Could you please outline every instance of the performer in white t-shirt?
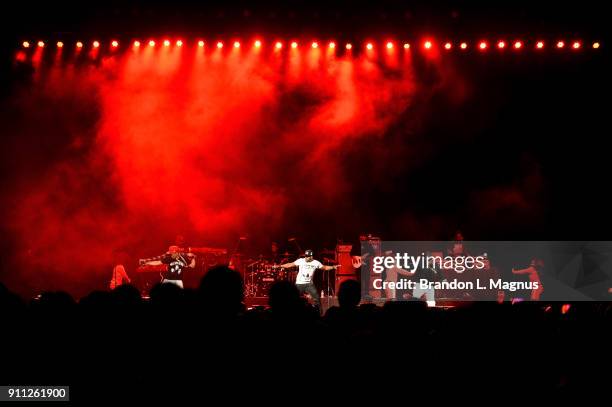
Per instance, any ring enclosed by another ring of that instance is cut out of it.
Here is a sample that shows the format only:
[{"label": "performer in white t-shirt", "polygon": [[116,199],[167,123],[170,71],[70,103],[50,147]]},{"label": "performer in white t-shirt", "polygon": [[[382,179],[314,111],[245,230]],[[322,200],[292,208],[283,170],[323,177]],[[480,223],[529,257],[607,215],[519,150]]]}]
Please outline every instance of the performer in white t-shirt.
[{"label": "performer in white t-shirt", "polygon": [[296,280],[296,285],[300,293],[301,294],[308,293],[312,298],[317,309],[320,309],[320,296],[312,280],[315,271],[319,269],[326,270],[336,270],[340,265],[329,266],[325,266],[321,263],[313,258],[313,250],[305,250],[305,258],[300,258],[293,262],[283,264],[279,267],[286,268],[290,268],[294,266],[298,266],[298,272]]}]

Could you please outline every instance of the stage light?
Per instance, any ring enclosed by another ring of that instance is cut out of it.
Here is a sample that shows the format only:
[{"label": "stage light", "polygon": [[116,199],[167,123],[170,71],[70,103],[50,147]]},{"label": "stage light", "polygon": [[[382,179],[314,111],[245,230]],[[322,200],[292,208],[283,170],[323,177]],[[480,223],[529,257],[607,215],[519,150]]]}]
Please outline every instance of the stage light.
[{"label": "stage light", "polygon": [[506,45],[507,44],[503,41],[499,41],[497,45],[499,49],[504,49]]},{"label": "stage light", "polygon": [[119,44],[118,41],[114,40],[111,42],[111,46],[114,48],[118,47]]},{"label": "stage light", "polygon": [[536,48],[538,49],[542,49],[544,46],[544,42],[542,41],[538,41],[536,44]]},{"label": "stage light", "polygon": [[57,45],[57,48],[63,48],[64,44],[63,42],[59,41],[58,41],[56,45]]},{"label": "stage light", "polygon": [[446,50],[450,50],[452,48],[452,44],[449,42],[445,43],[445,46],[444,46]]},{"label": "stage light", "polygon": [[259,40],[257,40],[254,42],[254,46],[257,48],[260,48],[262,44],[263,43]]},{"label": "stage light", "polygon": [[367,43],[366,47],[368,50],[372,50],[373,48],[373,44],[371,43]]},{"label": "stage light", "polygon": [[94,48],[99,48],[100,44],[99,41],[93,41],[92,45],[93,45]]},{"label": "stage light", "polygon": [[351,43],[347,43],[345,47],[347,50],[351,50],[352,49],[352,45]]},{"label": "stage light", "polygon": [[292,49],[296,49],[298,47],[298,43],[294,41],[292,42],[291,43],[291,47]]},{"label": "stage light", "polygon": [[312,48],[314,49],[318,48],[318,44],[315,40],[313,43],[312,41]]},{"label": "stage light", "polygon": [[166,47],[169,47],[170,45],[170,41],[166,39],[166,40],[163,41],[163,45]]},{"label": "stage light", "polygon": [[24,48],[28,48],[30,47],[30,43],[28,41],[24,41],[22,44],[22,45]]},{"label": "stage light", "polygon": [[581,43],[579,41],[575,41],[572,45],[572,48],[575,49],[579,49],[581,47]]},{"label": "stage light", "polygon": [[275,44],[275,48],[278,50],[280,50],[282,47],[282,43],[279,41],[278,40]]},{"label": "stage light", "polygon": [[238,41],[234,41],[233,45],[235,49],[236,48],[240,48],[240,42]]},{"label": "stage light", "polygon": [[592,45],[593,49],[599,49],[600,47],[600,43],[598,42],[594,42]]},{"label": "stage light", "polygon": [[37,47],[41,47],[41,48],[45,46],[45,43],[42,41],[38,41],[37,45],[39,46]]},{"label": "stage light", "polygon": [[154,47],[156,44],[154,40],[150,40],[148,44],[149,44],[150,47]]},{"label": "stage light", "polygon": [[334,49],[336,45],[335,42],[331,41],[333,42],[330,42],[328,46],[329,46],[330,49]]},{"label": "stage light", "polygon": [[133,42],[133,47],[135,48],[139,48],[141,44],[140,41],[137,40]]},{"label": "stage light", "polygon": [[198,46],[201,48],[204,47],[205,44],[203,40],[199,40],[198,42]]},{"label": "stage light", "polygon": [[432,45],[432,42],[430,41],[426,41],[424,44],[424,48],[427,49],[431,49]]},{"label": "stage light", "polygon": [[565,44],[563,41],[558,41],[556,45],[558,49],[564,48]]},{"label": "stage light", "polygon": [[408,43],[404,43],[403,46],[404,49],[406,50],[410,48],[410,44]]},{"label": "stage light", "polygon": [[216,45],[218,49],[224,48],[223,47],[223,42],[219,41]]},{"label": "stage light", "polygon": [[481,41],[479,44],[479,49],[482,50],[486,50],[487,46],[487,43],[485,41]]},{"label": "stage light", "polygon": [[76,42],[76,47],[79,49],[83,48],[83,43],[81,41],[77,41],[79,42]]},{"label": "stage light", "polygon": [[387,49],[392,49],[393,47],[393,42],[388,41],[386,45]]},{"label": "stage light", "polygon": [[522,45],[523,45],[521,41],[516,41],[514,44],[514,48],[517,49],[521,49]]},{"label": "stage light", "polygon": [[181,40],[177,40],[176,42],[176,46],[178,47],[182,47],[183,43],[183,41]]},{"label": "stage light", "polygon": [[460,44],[460,48],[463,50],[466,50],[467,48],[467,43],[463,42]]}]

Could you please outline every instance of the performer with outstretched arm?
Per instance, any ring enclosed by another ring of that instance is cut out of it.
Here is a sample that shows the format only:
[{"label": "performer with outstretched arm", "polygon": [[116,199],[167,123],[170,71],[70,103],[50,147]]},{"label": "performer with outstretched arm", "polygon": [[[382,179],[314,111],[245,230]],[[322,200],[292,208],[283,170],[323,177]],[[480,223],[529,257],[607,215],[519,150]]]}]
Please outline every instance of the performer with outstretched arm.
[{"label": "performer with outstretched arm", "polygon": [[168,283],[174,284],[182,288],[183,288],[182,274],[184,267],[195,268],[195,256],[191,253],[185,253],[177,246],[169,246],[168,252],[163,255],[147,259],[142,259],[139,261],[140,265],[155,265],[166,264],[167,268],[165,272],[162,276],[161,284]]},{"label": "performer with outstretched arm", "polygon": [[331,266],[326,266],[314,259],[312,250],[305,250],[305,258],[300,258],[293,262],[286,263],[279,266],[282,268],[290,268],[294,266],[298,266],[298,272],[296,280],[296,285],[300,294],[308,293],[312,298],[315,304],[315,306],[320,312],[320,296],[312,280],[315,271],[319,269],[326,270],[335,270],[341,266],[337,265]]}]

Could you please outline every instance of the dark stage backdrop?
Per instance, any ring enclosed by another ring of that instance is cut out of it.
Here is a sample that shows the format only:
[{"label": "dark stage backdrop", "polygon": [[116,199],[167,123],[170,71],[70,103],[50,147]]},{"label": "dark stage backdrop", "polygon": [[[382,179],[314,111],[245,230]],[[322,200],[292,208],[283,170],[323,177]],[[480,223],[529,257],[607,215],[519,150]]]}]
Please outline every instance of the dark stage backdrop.
[{"label": "dark stage backdrop", "polygon": [[[137,258],[162,253],[178,234],[185,236],[188,245],[232,247],[240,236],[248,236],[244,248],[254,254],[264,252],[274,239],[290,249],[287,238],[296,236],[304,247],[333,248],[338,240],[356,243],[360,233],[373,233],[387,240],[445,240],[460,228],[467,239],[609,240],[608,156],[610,64],[605,40],[600,51],[588,49],[585,13],[576,16],[585,36],[585,49],[579,52],[477,52],[402,50],[402,34],[413,39],[414,49],[426,35],[435,38],[438,31],[431,26],[406,34],[391,12],[382,22],[378,13],[367,28],[345,21],[334,26],[333,17],[323,13],[314,18],[302,4],[295,13],[308,32],[293,32],[289,11],[282,9],[273,19],[262,10],[249,10],[256,23],[240,32],[233,13],[247,19],[239,5],[214,20],[215,27],[231,26],[231,35],[207,35],[207,46],[201,50],[195,43],[201,32],[177,33],[178,18],[172,18],[174,30],[155,32],[151,25],[140,27],[145,36],[127,34],[125,9],[97,16],[87,7],[80,23],[64,21],[73,28],[104,27],[123,32],[118,51],[107,50],[111,34],[104,33],[100,50],[92,54],[89,45],[77,56],[72,42],[59,54],[53,46],[24,53],[19,49],[21,38],[58,40],[62,33],[41,23],[41,11],[20,31],[16,26],[3,49],[4,57],[0,125],[3,140],[1,189],[3,265],[0,280],[27,294],[43,288],[62,288],[81,293],[106,284],[115,251],[126,251],[132,270]],[[496,16],[506,33],[514,20],[521,27],[525,40],[535,40],[539,34],[551,39],[565,32],[574,37],[568,9],[551,29],[531,21],[534,32],[525,30],[526,21]],[[357,45],[353,52],[329,52],[326,46],[336,26],[339,46],[349,41]],[[491,19],[468,10],[466,21],[482,21],[483,35],[496,31]],[[166,32],[186,41],[182,48],[160,46]],[[448,21],[461,20],[463,13],[447,6]],[[371,54],[360,48],[369,37],[377,45]],[[256,33],[265,41],[260,51],[250,47]],[[139,52],[129,48],[131,38],[143,38]],[[276,53],[270,44],[280,37],[286,48]],[[418,8],[400,17],[414,21],[420,14]],[[158,5],[149,15],[154,20],[166,9]],[[397,41],[393,51],[383,48],[388,37]],[[153,50],[145,45],[151,35],[159,42]],[[301,42],[297,50],[288,49],[292,37]],[[80,36],[75,31],[63,35],[71,42]],[[321,48],[309,48],[312,38],[319,38]],[[367,8],[350,21],[364,21]],[[241,49],[231,47],[235,38],[243,39]],[[226,42],[220,51],[213,46],[220,38]],[[82,40],[94,39],[91,28]]]}]

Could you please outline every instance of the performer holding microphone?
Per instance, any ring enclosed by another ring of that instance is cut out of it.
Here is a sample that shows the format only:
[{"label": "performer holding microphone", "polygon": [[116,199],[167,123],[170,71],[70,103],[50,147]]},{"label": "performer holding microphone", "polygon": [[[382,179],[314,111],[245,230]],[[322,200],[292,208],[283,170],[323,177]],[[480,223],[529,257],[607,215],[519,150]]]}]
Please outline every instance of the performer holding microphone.
[{"label": "performer holding microphone", "polygon": [[319,269],[326,270],[335,270],[340,267],[339,265],[329,266],[325,266],[320,262],[314,259],[312,250],[305,250],[305,258],[300,258],[293,262],[291,262],[280,265],[281,268],[290,268],[296,266],[298,267],[298,272],[296,280],[296,286],[301,294],[308,293],[313,299],[315,307],[320,311],[320,296],[312,280],[315,271]]}]

